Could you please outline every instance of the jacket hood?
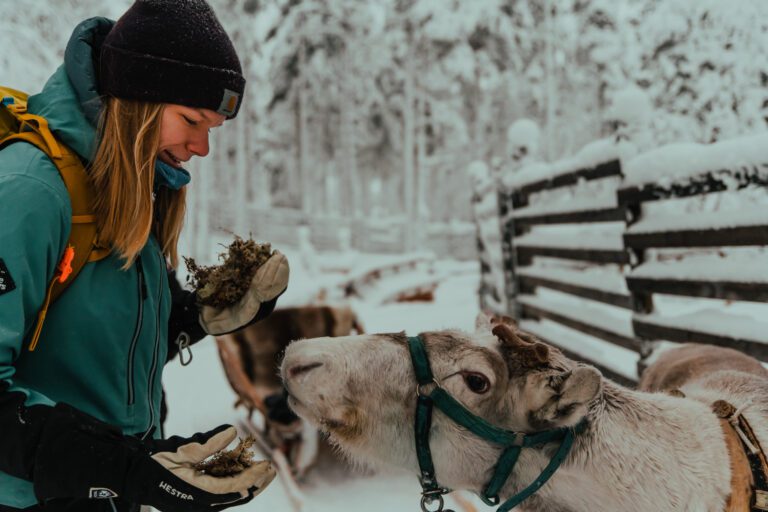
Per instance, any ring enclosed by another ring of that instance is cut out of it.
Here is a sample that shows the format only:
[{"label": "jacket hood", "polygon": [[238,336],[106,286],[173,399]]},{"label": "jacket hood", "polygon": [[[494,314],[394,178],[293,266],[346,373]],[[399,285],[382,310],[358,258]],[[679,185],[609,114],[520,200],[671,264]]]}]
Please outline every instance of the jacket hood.
[{"label": "jacket hood", "polygon": [[97,58],[101,43],[115,22],[101,16],[85,20],[77,25],[72,34],[65,50],[64,62],[49,79],[40,93],[30,96],[28,103],[29,112],[46,117],[51,129],[58,138],[85,159],[90,160],[96,149],[96,127],[102,103],[98,91],[94,59]]},{"label": "jacket hood", "polygon": [[[98,58],[102,42],[113,26],[115,22],[104,17],[95,17],[86,20],[77,25],[72,34],[65,50],[64,62],[51,77],[45,85],[41,93],[31,96],[28,101],[29,112],[45,117],[51,129],[58,138],[86,161],[91,161],[97,146],[97,125],[102,103],[98,88],[98,81],[95,62]],[[182,169],[172,167],[157,159],[156,166],[155,187],[162,186],[178,190],[190,181],[190,173]]]}]

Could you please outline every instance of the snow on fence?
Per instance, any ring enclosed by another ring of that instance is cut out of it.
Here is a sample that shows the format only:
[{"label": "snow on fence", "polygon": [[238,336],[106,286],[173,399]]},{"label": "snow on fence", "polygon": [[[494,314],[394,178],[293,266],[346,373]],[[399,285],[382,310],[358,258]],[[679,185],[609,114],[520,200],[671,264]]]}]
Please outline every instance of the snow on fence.
[{"label": "snow on fence", "polygon": [[[768,255],[764,252],[768,243],[768,141],[768,133],[694,148],[675,145],[657,149],[629,161],[626,166],[625,186],[618,194],[619,202],[633,214],[624,236],[624,244],[635,261],[634,269],[627,277],[628,288],[632,294],[636,312],[632,322],[635,335],[642,340],[667,340],[675,342],[705,342],[734,348],[768,362],[768,322],[759,315],[746,316],[723,306],[670,316],[656,310],[653,298],[658,294],[704,299],[716,299],[734,302],[768,303]],[[675,167],[659,180],[661,162],[675,162]]]},{"label": "snow on fence", "polygon": [[[521,326],[576,357],[598,366],[606,375],[626,384],[636,383],[641,365],[658,341],[710,343],[735,348],[768,362],[768,322],[760,318],[768,299],[768,163],[768,134],[705,146],[671,145],[633,157],[631,147],[594,142],[589,158],[573,158],[549,165],[534,164],[507,180],[501,191],[502,253],[505,269],[510,278],[508,312],[520,320]],[[668,305],[676,300],[708,301],[705,309]],[[603,160],[594,149],[603,147]]]},{"label": "snow on fence", "polygon": [[479,290],[480,306],[482,310],[500,314],[506,314],[507,306],[507,295],[514,286],[514,282],[505,273],[504,256],[499,218],[499,210],[502,203],[494,180],[489,176],[487,167],[481,164],[474,169],[476,174],[472,199],[472,209],[476,239],[476,250],[480,264],[481,278]]}]

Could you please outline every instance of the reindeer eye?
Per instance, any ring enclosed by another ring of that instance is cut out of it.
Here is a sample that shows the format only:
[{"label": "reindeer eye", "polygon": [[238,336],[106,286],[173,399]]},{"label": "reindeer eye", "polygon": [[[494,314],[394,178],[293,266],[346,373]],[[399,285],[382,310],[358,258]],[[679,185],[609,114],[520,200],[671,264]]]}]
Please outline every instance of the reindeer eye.
[{"label": "reindeer eye", "polygon": [[465,382],[468,388],[473,392],[479,394],[483,394],[487,392],[490,388],[490,383],[488,379],[483,375],[479,373],[469,372],[463,372],[462,375]]}]

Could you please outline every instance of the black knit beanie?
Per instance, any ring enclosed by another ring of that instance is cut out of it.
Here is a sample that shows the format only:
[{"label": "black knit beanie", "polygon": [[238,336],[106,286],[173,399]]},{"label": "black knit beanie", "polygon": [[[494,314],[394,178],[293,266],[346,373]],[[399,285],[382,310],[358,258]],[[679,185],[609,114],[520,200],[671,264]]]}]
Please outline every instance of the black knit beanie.
[{"label": "black knit beanie", "polygon": [[214,110],[230,119],[236,116],[241,103],[245,82],[239,60],[231,41],[208,4],[203,0],[137,0],[114,25],[102,44],[99,67],[99,93],[119,98],[177,104]]}]

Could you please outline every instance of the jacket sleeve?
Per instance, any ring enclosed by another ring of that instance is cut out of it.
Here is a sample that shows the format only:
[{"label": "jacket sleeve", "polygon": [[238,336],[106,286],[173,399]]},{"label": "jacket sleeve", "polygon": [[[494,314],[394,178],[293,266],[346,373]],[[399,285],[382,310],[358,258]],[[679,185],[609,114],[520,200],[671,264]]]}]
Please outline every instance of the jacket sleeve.
[{"label": "jacket sleeve", "polygon": [[195,300],[194,292],[184,289],[178,279],[174,270],[168,270],[168,279],[171,292],[171,309],[168,328],[168,352],[167,361],[172,360],[179,352],[178,338],[184,333],[188,336],[190,345],[198,342],[207,335],[199,321],[199,310]]},{"label": "jacket sleeve", "polygon": [[[0,265],[3,271],[3,286],[0,290],[0,433],[0,471],[24,480],[32,480],[34,455],[42,427],[52,409],[53,401],[29,387],[22,386],[14,381],[14,363],[22,350],[26,350],[24,341],[35,324],[38,312],[60,256],[69,235],[71,208],[66,197],[56,185],[28,174],[22,169],[16,173],[7,170],[17,161],[3,158],[3,172],[0,177]],[[46,171],[58,172],[50,161],[40,153],[40,157],[26,158],[27,165],[50,166]],[[18,156],[23,149],[14,147],[24,145],[20,143],[3,150],[5,158],[12,150]]]}]

